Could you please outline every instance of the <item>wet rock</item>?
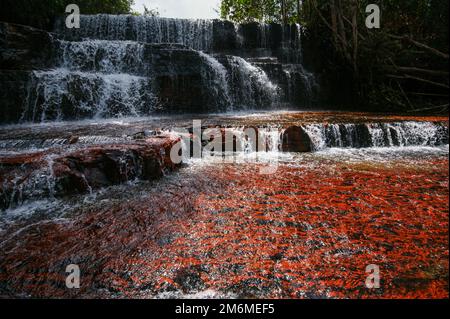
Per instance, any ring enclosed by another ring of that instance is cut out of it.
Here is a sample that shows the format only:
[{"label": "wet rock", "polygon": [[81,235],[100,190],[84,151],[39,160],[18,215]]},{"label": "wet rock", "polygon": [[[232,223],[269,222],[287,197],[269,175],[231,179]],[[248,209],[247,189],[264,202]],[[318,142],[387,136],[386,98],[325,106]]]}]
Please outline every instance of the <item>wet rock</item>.
[{"label": "wet rock", "polygon": [[25,110],[25,106],[27,93],[27,87],[30,77],[30,72],[18,70],[0,70],[0,103],[3,107],[0,107],[0,124],[6,124],[18,122]]},{"label": "wet rock", "polygon": [[360,124],[356,125],[356,136],[355,147],[360,148],[372,147],[373,143],[371,133],[368,125],[366,124]]},{"label": "wet rock", "polygon": [[313,149],[313,144],[309,136],[301,126],[293,126],[288,128],[283,132],[282,139],[282,148],[283,152],[311,152]]},{"label": "wet rock", "polygon": [[0,158],[0,170],[1,174],[0,183],[0,208],[7,208],[13,203],[19,203],[27,199],[46,197],[51,195],[59,197],[72,194],[83,193],[96,189],[129,181],[136,179],[151,180],[160,178],[167,172],[175,169],[178,165],[173,163],[170,157],[171,148],[178,142],[178,138],[162,135],[127,144],[116,144],[97,146],[91,146],[78,150],[66,153],[59,151],[20,155]]},{"label": "wet rock", "polygon": [[79,139],[79,137],[77,136],[71,136],[68,140],[68,144],[74,144],[78,143]]},{"label": "wet rock", "polygon": [[56,160],[54,170],[57,177],[57,188],[62,194],[69,193],[75,184],[78,192],[84,192],[92,188],[98,188],[121,183],[138,178],[146,180],[150,180],[159,178],[163,176],[165,171],[174,169],[175,165],[170,161],[170,150],[175,140],[162,142],[156,139],[146,139],[143,143],[139,143],[120,145],[114,145],[96,148],[95,147],[65,156]]},{"label": "wet rock", "polygon": [[190,268],[184,268],[178,271],[175,278],[174,277],[174,282],[180,286],[184,293],[198,292],[204,289],[205,285],[201,277],[199,270],[195,266]]},{"label": "wet rock", "polygon": [[[232,165],[226,170],[221,167],[205,167],[197,172],[182,172],[176,178],[160,187],[145,186],[145,196],[138,194],[104,202],[100,199],[118,196],[113,189],[100,197],[98,203],[81,205],[66,223],[58,219],[39,223],[35,220],[22,224],[9,226],[0,236],[3,247],[0,251],[0,293],[13,297],[24,295],[35,298],[69,298],[73,292],[65,288],[65,266],[69,263],[79,263],[84,274],[77,298],[170,298],[186,296],[184,292],[201,289],[200,297],[205,297],[204,290],[223,292],[227,298],[448,298],[448,263],[446,258],[448,249],[448,156],[418,159],[417,168],[404,165],[402,160],[377,170],[376,174],[362,171],[361,166],[343,161],[338,164],[318,161],[303,167],[280,166],[278,172],[268,180],[267,175],[256,174],[253,168]],[[372,291],[364,288],[365,266],[368,262],[380,265],[383,271],[382,290]],[[252,223],[264,213],[271,221],[268,227],[258,227]],[[176,240],[160,245],[159,238],[178,233]],[[395,277],[414,281],[426,279],[427,285],[412,285]],[[351,198],[361,198],[361,203],[351,201],[355,209],[348,209],[344,203]],[[342,182],[350,180],[357,186],[349,193]],[[398,234],[380,229],[375,225],[390,225]],[[302,225],[312,225],[307,235]],[[222,212],[218,215],[211,215],[211,209]],[[274,207],[284,208],[276,212],[270,210]],[[251,200],[242,205],[242,198]],[[275,254],[283,252],[281,260]],[[226,217],[227,223],[218,222]]]},{"label": "wet rock", "polygon": [[220,20],[214,20],[213,23],[213,44],[212,44],[214,52],[229,52],[234,50],[238,48],[238,38],[236,32],[235,26],[232,22],[228,21]]},{"label": "wet rock", "polygon": [[22,70],[41,69],[50,67],[53,59],[52,50],[52,40],[53,36],[49,33],[45,31],[30,27],[21,25],[0,22],[0,69],[13,70]]}]

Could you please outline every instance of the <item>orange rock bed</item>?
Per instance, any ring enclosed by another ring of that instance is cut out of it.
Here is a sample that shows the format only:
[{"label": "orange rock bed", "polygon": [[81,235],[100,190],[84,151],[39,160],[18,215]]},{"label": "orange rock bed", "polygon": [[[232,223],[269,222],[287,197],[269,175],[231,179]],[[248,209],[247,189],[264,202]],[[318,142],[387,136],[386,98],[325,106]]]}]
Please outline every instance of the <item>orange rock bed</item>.
[{"label": "orange rock bed", "polygon": [[[275,175],[259,175],[259,164],[224,164],[218,167],[206,166],[191,174],[191,179],[167,180],[141,197],[125,202],[86,207],[68,221],[39,223],[28,227],[12,240],[3,241],[0,253],[0,279],[3,294],[42,297],[89,297],[146,298],[177,291],[187,294],[211,289],[225,296],[281,298],[448,298],[449,248],[449,227],[448,159],[423,159],[412,165],[396,162],[387,165],[327,162],[315,165],[297,166],[281,165]],[[79,263],[82,273],[81,290],[68,290],[64,284],[67,263]],[[370,263],[380,266],[381,289],[365,288],[366,268]],[[5,237],[11,238],[12,228]]]}]

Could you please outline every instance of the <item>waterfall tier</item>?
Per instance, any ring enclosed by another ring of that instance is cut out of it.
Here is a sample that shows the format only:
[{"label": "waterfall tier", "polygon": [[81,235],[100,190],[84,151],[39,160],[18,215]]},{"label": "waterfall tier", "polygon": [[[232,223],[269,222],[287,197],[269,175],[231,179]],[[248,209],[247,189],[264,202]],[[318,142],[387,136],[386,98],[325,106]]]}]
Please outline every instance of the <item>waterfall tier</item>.
[{"label": "waterfall tier", "polygon": [[[1,52],[0,82],[5,89],[0,97],[4,105],[0,122],[4,123],[34,121],[32,122],[75,119],[150,115],[156,113],[215,113],[244,110],[273,109],[281,107],[310,106],[316,95],[318,87],[312,74],[307,72],[301,64],[301,51],[300,30],[298,26],[285,26],[253,23],[240,25],[218,20],[191,20],[129,16],[96,15],[81,17],[80,29],[66,29],[62,18],[58,20],[53,34],[31,28],[1,23],[0,37],[6,44],[6,49]],[[42,45],[26,39],[35,37],[37,33],[43,40]],[[20,52],[27,59],[15,56],[16,52]]]},{"label": "waterfall tier", "polygon": [[146,78],[127,74],[111,74],[91,73],[75,71],[69,71],[65,69],[57,69],[49,71],[33,71],[33,79],[30,85],[31,89],[27,98],[29,103],[27,108],[23,115],[23,119],[38,122],[43,122],[53,120],[63,120],[69,118],[101,118],[131,116],[138,116],[142,114],[150,114],[157,105],[157,100]]},{"label": "waterfall tier", "polygon": [[418,122],[406,122],[345,124],[313,124],[302,126],[294,126],[285,130],[283,134],[283,143],[285,151],[320,151],[329,148],[367,148],[419,146],[436,146],[447,145],[449,140],[448,133],[448,123]]},{"label": "waterfall tier", "polygon": [[63,18],[56,21],[55,31],[65,39],[78,41],[82,39],[125,40],[159,44],[175,43],[184,45],[193,49],[206,52],[225,53],[241,56],[275,56],[284,62],[301,62],[301,48],[300,29],[299,25],[283,26],[276,24],[248,23],[236,25],[228,21],[216,20],[196,20],[124,15],[117,16],[101,14],[99,15],[80,15],[80,29],[67,29]]}]

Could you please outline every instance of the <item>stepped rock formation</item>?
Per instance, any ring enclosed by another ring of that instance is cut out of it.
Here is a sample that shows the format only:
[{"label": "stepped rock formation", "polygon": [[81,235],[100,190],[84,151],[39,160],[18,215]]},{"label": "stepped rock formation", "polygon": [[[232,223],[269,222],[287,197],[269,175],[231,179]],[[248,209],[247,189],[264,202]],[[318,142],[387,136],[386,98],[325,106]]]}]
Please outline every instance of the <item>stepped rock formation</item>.
[{"label": "stepped rock formation", "polygon": [[151,180],[162,177],[165,173],[173,170],[179,165],[172,162],[170,155],[172,147],[180,140],[176,137],[169,135],[156,136],[121,144],[94,145],[67,151],[60,148],[56,148],[41,152],[0,157],[0,209],[4,209],[16,204],[20,204],[26,200],[50,197],[59,197],[74,194],[85,193],[93,190],[134,180],[134,179]]},{"label": "stepped rock formation", "polygon": [[233,111],[247,109],[271,109],[286,106],[294,107],[309,106],[314,102],[318,87],[312,74],[308,73],[301,64],[300,28],[296,26],[265,25],[255,23],[240,25],[218,20],[191,20],[128,16],[97,15],[81,17],[81,29],[66,29],[63,19],[58,20],[53,33],[22,26],[0,22],[0,83],[3,88],[0,97],[3,107],[1,113],[0,123],[37,122],[77,119],[148,115],[158,113],[201,113]]}]

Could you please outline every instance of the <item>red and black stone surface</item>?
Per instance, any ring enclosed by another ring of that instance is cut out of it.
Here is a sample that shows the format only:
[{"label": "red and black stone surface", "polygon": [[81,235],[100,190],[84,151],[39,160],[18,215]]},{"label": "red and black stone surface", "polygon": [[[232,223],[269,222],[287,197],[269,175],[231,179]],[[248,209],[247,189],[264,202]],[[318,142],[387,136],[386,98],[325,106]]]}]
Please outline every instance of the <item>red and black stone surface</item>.
[{"label": "red and black stone surface", "polygon": [[[124,201],[114,200],[82,206],[67,219],[42,221],[32,224],[17,224],[0,233],[0,287],[3,295],[22,297],[61,297],[148,298],[177,292],[188,294],[210,290],[229,296],[249,298],[259,297],[276,298],[448,298],[448,159],[420,159],[412,163],[395,160],[388,165],[372,163],[348,163],[328,160],[316,161],[299,166],[280,165],[275,175],[260,175],[260,164],[224,164],[220,166],[205,165],[196,171],[180,172],[149,187],[137,197]],[[80,290],[70,290],[65,287],[65,266],[72,263],[80,265],[82,276]],[[366,267],[369,263],[379,265],[381,273],[381,288],[370,290],[365,287]]]}]

